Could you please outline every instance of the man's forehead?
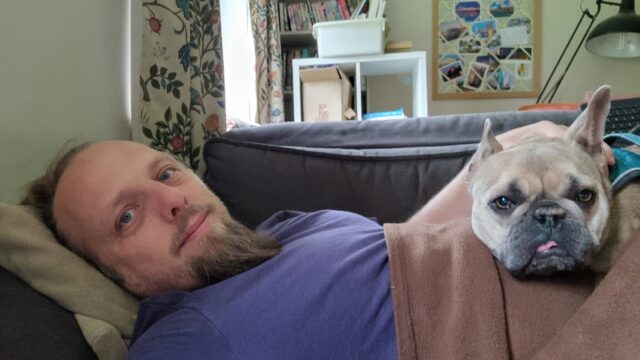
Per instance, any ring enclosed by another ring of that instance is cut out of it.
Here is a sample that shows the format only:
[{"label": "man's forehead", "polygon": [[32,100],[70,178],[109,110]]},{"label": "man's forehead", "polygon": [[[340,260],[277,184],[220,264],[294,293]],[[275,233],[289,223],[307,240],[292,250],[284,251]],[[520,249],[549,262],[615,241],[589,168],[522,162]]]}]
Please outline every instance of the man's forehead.
[{"label": "man's forehead", "polygon": [[64,219],[91,222],[89,218],[100,214],[100,210],[105,208],[122,189],[126,178],[138,175],[146,175],[158,164],[172,159],[169,155],[159,152],[141,144],[124,141],[107,141],[94,144],[83,150],[72,159],[59,182],[54,200],[54,215],[57,221]]},{"label": "man's forehead", "polygon": [[[100,170],[108,171],[110,167],[127,167],[130,171],[137,170],[143,170],[159,161],[173,159],[170,155],[153,149],[142,144],[128,141],[116,141],[118,140],[99,143],[94,144],[78,154],[77,159],[72,160],[70,167],[77,167],[81,169],[87,169],[88,172],[100,172]],[[85,173],[86,176],[91,175]]]},{"label": "man's forehead", "polygon": [[139,174],[146,175],[161,163],[174,160],[171,156],[137,143],[117,140],[93,144],[81,152],[71,161],[61,177],[58,190],[64,192],[69,182],[75,190],[94,191],[105,186],[110,187],[120,179]]},{"label": "man's forehead", "polygon": [[151,156],[164,154],[148,146],[136,142],[121,140],[110,140],[108,141],[98,142],[88,147],[84,152],[91,154],[116,154],[129,155],[133,154]]}]

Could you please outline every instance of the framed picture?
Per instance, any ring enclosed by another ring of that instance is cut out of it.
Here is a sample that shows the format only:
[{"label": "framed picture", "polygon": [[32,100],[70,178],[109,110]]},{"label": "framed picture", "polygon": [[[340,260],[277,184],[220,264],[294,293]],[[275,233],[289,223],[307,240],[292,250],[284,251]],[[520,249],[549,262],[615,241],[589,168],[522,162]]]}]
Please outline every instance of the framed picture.
[{"label": "framed picture", "polygon": [[540,90],[540,22],[541,0],[433,0],[433,6],[432,93],[433,99],[457,99],[478,98],[537,97]]}]

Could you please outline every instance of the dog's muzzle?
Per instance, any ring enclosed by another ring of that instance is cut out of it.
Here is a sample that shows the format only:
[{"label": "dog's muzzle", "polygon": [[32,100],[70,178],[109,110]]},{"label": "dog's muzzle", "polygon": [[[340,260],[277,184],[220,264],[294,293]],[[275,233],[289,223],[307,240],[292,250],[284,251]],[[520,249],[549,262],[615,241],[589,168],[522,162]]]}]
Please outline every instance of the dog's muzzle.
[{"label": "dog's muzzle", "polygon": [[545,275],[560,271],[567,271],[582,267],[587,259],[591,243],[589,231],[583,221],[570,215],[567,210],[555,202],[547,200],[542,200],[532,206],[519,223],[511,227],[506,247],[501,259],[509,271],[516,276],[524,276],[532,274]]}]

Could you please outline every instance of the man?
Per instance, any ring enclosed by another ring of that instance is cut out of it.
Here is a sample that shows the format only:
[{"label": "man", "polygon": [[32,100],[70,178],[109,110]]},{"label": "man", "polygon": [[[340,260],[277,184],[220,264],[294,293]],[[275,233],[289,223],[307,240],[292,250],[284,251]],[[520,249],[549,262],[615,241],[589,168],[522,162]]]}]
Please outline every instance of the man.
[{"label": "man", "polygon": [[[35,181],[23,203],[35,207],[61,240],[135,295],[147,299],[141,306],[129,358],[224,358],[247,359],[261,358],[284,359],[339,358],[394,359],[397,355],[387,250],[383,228],[373,221],[355,214],[335,211],[322,211],[313,213],[279,212],[252,231],[233,220],[223,204],[196,175],[167,155],[133,142],[109,141],[80,147],[66,155],[41,178]],[[471,201],[465,187],[462,173],[412,218],[411,222],[443,223],[469,214]],[[557,137],[565,129],[546,121],[503,133],[500,140],[506,147],[535,132]]]}]

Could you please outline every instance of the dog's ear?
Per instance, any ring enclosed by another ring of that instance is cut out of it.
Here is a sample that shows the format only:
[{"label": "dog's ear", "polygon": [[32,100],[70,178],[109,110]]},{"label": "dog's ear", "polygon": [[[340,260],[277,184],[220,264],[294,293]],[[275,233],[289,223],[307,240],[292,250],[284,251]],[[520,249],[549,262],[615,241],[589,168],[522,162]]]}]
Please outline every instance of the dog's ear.
[{"label": "dog's ear", "polygon": [[480,142],[476,151],[472,157],[469,166],[469,176],[471,176],[482,162],[489,156],[493,154],[497,153],[503,150],[502,146],[497,140],[492,130],[491,122],[489,118],[486,118],[484,125],[483,134]]},{"label": "dog's ear", "polygon": [[607,162],[602,149],[605,124],[610,107],[610,87],[607,85],[603,85],[596,90],[589,101],[587,107],[578,117],[569,128],[564,136],[564,140],[572,144],[581,148],[594,158],[600,167],[606,167]]}]

